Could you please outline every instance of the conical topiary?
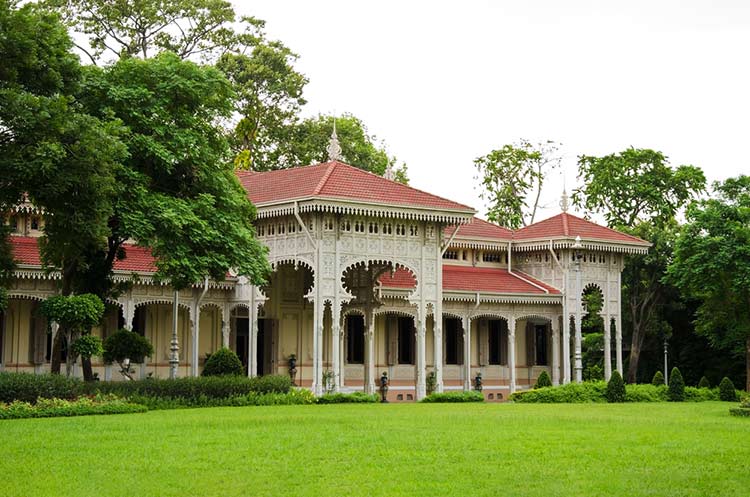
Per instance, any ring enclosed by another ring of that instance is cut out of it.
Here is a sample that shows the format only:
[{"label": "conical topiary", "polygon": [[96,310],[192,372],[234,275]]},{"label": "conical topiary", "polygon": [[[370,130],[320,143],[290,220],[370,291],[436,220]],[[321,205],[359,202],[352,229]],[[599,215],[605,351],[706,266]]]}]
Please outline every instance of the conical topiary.
[{"label": "conical topiary", "polygon": [[219,349],[210,356],[206,362],[202,374],[204,376],[238,376],[244,374],[244,368],[241,361],[235,352],[225,347]]},{"label": "conical topiary", "polygon": [[622,377],[618,371],[614,371],[611,376],[606,389],[606,398],[609,403],[620,403],[626,401],[626,391],[624,382]]},{"label": "conical topiary", "polygon": [[719,387],[719,395],[721,401],[728,401],[733,402],[737,400],[737,397],[735,387],[732,381],[728,377],[724,377],[721,381]]},{"label": "conical topiary", "polygon": [[669,400],[675,402],[679,402],[684,401],[685,397],[685,385],[684,380],[678,368],[674,367],[670,375],[669,381],[668,396]]},{"label": "conical topiary", "polygon": [[552,386],[552,383],[550,377],[546,371],[542,371],[537,380],[535,385],[534,386],[535,389],[539,388],[550,387]]},{"label": "conical topiary", "polygon": [[665,384],[664,376],[661,371],[657,370],[652,379],[652,385],[656,386],[660,386]]},{"label": "conical topiary", "polygon": [[698,384],[698,388],[711,388],[709,380],[704,376],[702,376]]}]

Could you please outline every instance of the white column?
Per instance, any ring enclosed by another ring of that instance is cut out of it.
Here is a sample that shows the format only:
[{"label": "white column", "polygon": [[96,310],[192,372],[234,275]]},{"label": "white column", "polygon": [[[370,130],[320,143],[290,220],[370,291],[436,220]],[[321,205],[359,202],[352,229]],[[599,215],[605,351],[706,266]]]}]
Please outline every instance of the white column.
[{"label": "white column", "polygon": [[580,312],[577,312],[575,318],[574,352],[575,381],[578,383],[582,383],[582,344],[581,321],[581,316]]},{"label": "white column", "polygon": [[191,374],[193,377],[197,377],[199,373],[199,333],[200,309],[196,303],[193,307],[192,317],[193,321],[192,333],[191,368]]},{"label": "white column", "polygon": [[416,387],[416,400],[418,401],[422,399],[426,396],[426,309],[424,308],[420,310],[421,315],[417,325],[416,334],[417,356],[416,366],[417,370]]},{"label": "white column", "polygon": [[557,386],[560,382],[560,326],[558,317],[554,317],[551,321],[552,349],[552,378],[551,378],[553,385]]},{"label": "white column", "polygon": [[515,340],[516,324],[515,315],[508,318],[508,356],[509,378],[509,386],[511,395],[516,391],[516,344]]},{"label": "white column", "polygon": [[465,315],[462,321],[463,327],[464,351],[464,356],[463,360],[464,364],[464,391],[471,391],[471,319]]},{"label": "white column", "polygon": [[607,314],[605,318],[606,320],[603,331],[604,335],[604,371],[605,381],[609,381],[612,373],[611,352],[611,345],[612,321],[611,317]]},{"label": "white column", "polygon": [[[342,326],[340,329],[339,341],[340,345],[339,368],[340,368],[339,377],[339,389],[344,389],[346,380],[345,376],[346,368],[345,370],[346,362],[346,327]],[[341,324],[345,324],[345,319],[343,318],[339,320]]]},{"label": "white column", "polygon": [[440,305],[434,316],[433,336],[434,340],[433,346],[434,364],[436,381],[435,392],[443,392],[443,349],[442,326],[443,319],[442,316],[442,306]]},{"label": "white column", "polygon": [[313,309],[313,373],[312,390],[315,395],[319,396],[323,394],[322,373],[322,357],[323,347],[322,341],[323,319],[323,303],[320,298],[316,298]]},{"label": "white column", "polygon": [[230,325],[229,316],[224,316],[224,318],[222,321],[222,326],[221,330],[222,338],[222,348],[230,348],[229,338],[230,340]]},{"label": "white column", "polygon": [[616,333],[616,367],[618,372],[623,376],[623,360],[622,337],[622,321],[619,312],[615,319]]},{"label": "white column", "polygon": [[258,307],[254,297],[255,291],[255,287],[251,287],[251,299],[250,308],[248,314],[249,320],[248,327],[249,331],[248,344],[248,376],[253,377],[257,375],[257,358],[258,336]]},{"label": "white column", "polygon": [[367,329],[365,333],[365,383],[364,385],[365,393],[371,394],[376,392],[375,385],[375,351],[374,344],[375,322],[375,316],[372,310],[368,310],[365,317]]},{"label": "white column", "polygon": [[179,358],[178,327],[179,305],[179,292],[175,289],[173,297],[172,322],[172,337],[170,343],[170,357],[169,361],[170,367],[169,374],[169,378],[173,379],[178,376]]},{"label": "white column", "polygon": [[331,313],[332,317],[331,324],[332,329],[331,338],[331,366],[334,376],[334,391],[338,392],[340,389],[342,377],[341,373],[340,354],[341,335],[340,322],[340,304],[334,303],[331,307]]}]

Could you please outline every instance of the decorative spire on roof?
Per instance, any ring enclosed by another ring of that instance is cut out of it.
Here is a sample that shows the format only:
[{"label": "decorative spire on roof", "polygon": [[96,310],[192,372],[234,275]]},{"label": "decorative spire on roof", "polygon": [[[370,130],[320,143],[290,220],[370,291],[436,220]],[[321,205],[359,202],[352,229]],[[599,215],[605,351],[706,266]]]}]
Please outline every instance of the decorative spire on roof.
[{"label": "decorative spire on roof", "polygon": [[560,204],[560,205],[562,212],[567,212],[569,208],[569,198],[565,188],[564,188],[561,199]]},{"label": "decorative spire on roof", "polygon": [[342,157],[341,155],[342,151],[341,147],[339,143],[336,131],[336,120],[334,116],[333,125],[333,129],[328,147],[327,146],[328,157],[329,161],[341,161]]},{"label": "decorative spire on roof", "polygon": [[392,164],[389,162],[385,170],[384,177],[386,179],[391,181],[395,180],[395,174],[393,170]]}]

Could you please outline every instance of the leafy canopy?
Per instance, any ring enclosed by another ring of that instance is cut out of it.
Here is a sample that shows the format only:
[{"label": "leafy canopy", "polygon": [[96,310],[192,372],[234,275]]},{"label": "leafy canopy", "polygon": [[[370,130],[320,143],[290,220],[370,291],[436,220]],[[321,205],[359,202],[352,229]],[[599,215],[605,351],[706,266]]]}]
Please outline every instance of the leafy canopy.
[{"label": "leafy canopy", "polygon": [[84,334],[90,332],[91,328],[99,324],[104,313],[105,307],[102,301],[98,296],[91,294],[84,294],[80,295],[72,295],[68,296],[58,295],[50,297],[41,304],[41,313],[51,322],[53,321],[58,323],[70,333],[80,333]]}]

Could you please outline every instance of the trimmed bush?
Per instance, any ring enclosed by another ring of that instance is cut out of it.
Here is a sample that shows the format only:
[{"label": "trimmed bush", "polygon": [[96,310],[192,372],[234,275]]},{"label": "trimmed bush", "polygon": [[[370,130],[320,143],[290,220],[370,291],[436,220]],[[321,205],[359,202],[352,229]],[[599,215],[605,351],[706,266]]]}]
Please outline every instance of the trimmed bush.
[{"label": "trimmed bush", "polygon": [[211,354],[205,364],[202,374],[204,376],[240,376],[244,374],[244,368],[241,361],[235,352],[225,347],[224,347]]},{"label": "trimmed bush", "polygon": [[618,371],[614,371],[611,376],[606,389],[606,398],[609,403],[621,403],[626,401],[626,389],[622,377]]},{"label": "trimmed bush", "polygon": [[571,383],[556,387],[548,387],[520,392],[516,392],[510,396],[509,400],[521,403],[577,403],[600,402],[606,402],[605,392],[608,384],[601,382],[585,382],[583,383]]},{"label": "trimmed bush", "polygon": [[651,382],[652,385],[657,386],[665,385],[665,381],[663,373],[661,371],[657,370],[657,371],[654,375]]},{"label": "trimmed bush", "polygon": [[354,392],[352,393],[332,393],[323,395],[315,400],[317,404],[329,404],[352,403],[376,403],[380,401],[380,396],[377,394],[366,394],[362,392]]},{"label": "trimmed bush", "polygon": [[691,387],[687,386],[685,389],[685,393],[684,400],[691,402],[718,401],[719,399],[719,389],[717,388],[712,389],[706,388]]},{"label": "trimmed bush", "polygon": [[551,387],[552,383],[550,377],[546,371],[542,371],[537,380],[533,388],[536,389],[540,388]]},{"label": "trimmed bush", "polygon": [[122,364],[125,359],[129,359],[133,363],[142,363],[145,357],[150,357],[153,353],[153,347],[149,341],[144,337],[137,333],[126,329],[120,329],[106,339],[103,343],[103,358],[105,362],[110,363],[116,362]]},{"label": "trimmed bush", "polygon": [[80,380],[59,375],[44,374],[38,375],[27,373],[19,373],[1,372],[0,377],[0,402],[8,404],[17,401],[35,404],[38,398],[55,398],[72,400],[82,394],[85,385]]},{"label": "trimmed bush", "polygon": [[626,387],[626,402],[665,402],[668,400],[667,391],[668,390],[667,386],[663,384],[659,385],[647,384],[628,384]]},{"label": "trimmed bush", "polygon": [[724,377],[721,381],[719,385],[719,396],[721,401],[726,401],[735,402],[737,399],[737,394],[734,386],[732,382],[728,377]]},{"label": "trimmed bush", "polygon": [[676,402],[680,402],[685,400],[685,384],[681,373],[677,367],[674,367],[671,372],[669,380],[668,397],[669,401]]},{"label": "trimmed bush", "polygon": [[145,406],[128,402],[114,396],[97,396],[93,397],[84,397],[74,400],[60,399],[56,398],[50,399],[38,399],[35,404],[22,401],[15,401],[9,404],[0,404],[0,419],[11,419],[78,416],[87,415],[120,414],[145,412],[149,409]]},{"label": "trimmed bush", "polygon": [[457,392],[452,392],[434,393],[422,399],[420,402],[427,403],[454,403],[477,402],[484,402],[484,397],[482,393],[475,391],[461,392],[455,391]]},{"label": "trimmed bush", "polygon": [[306,389],[294,389],[286,393],[272,392],[262,393],[252,392],[242,395],[236,395],[224,398],[211,398],[204,396],[189,398],[165,398],[135,395],[127,400],[145,406],[150,410],[162,410],[188,408],[217,407],[236,407],[282,405],[297,405],[314,404],[316,399],[313,393]]},{"label": "trimmed bush", "polygon": [[710,383],[706,376],[702,376],[697,386],[699,387],[697,388],[711,388]]}]

